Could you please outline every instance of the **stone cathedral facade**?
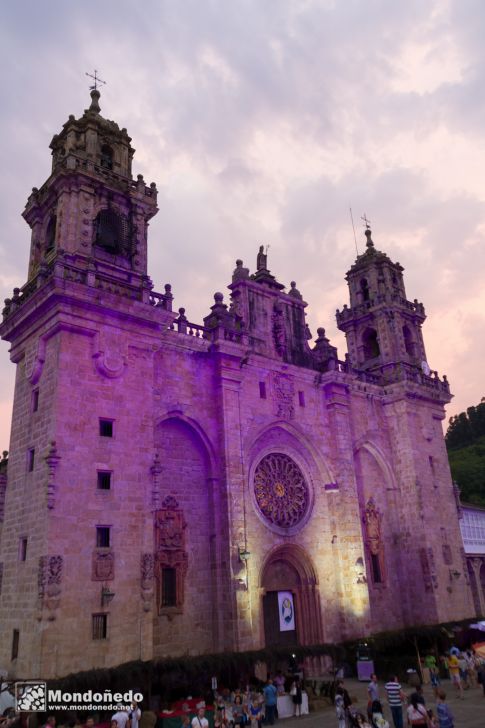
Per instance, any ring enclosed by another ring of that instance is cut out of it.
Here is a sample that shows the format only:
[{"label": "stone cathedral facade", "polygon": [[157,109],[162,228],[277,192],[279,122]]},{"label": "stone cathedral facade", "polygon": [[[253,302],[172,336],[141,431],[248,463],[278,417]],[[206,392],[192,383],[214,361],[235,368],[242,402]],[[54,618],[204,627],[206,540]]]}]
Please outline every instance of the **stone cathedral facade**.
[{"label": "stone cathedral facade", "polygon": [[[442,430],[444,407],[451,399],[448,381],[428,369],[421,327],[426,317],[423,305],[406,297],[402,267],[376,248],[368,228],[365,251],[347,272],[350,302],[337,312],[338,327],[346,334],[348,353],[341,359],[321,328],[313,341],[305,321],[306,304],[293,282],[287,290],[270,272],[264,248],[259,249],[254,272],[238,260],[226,296],[217,292],[202,325],[190,324],[181,308],[175,311],[170,285],[157,294],[147,273],[147,228],[157,209],[157,187],[131,175],[133,151],[127,130],[100,116],[99,91],[92,90],[90,107],[77,119],[72,115],[52,140],[52,173],[42,187],[32,189],[23,216],[33,232],[27,282],[5,302],[0,333],[10,343],[16,378],[9,460],[0,467],[0,667],[21,678],[57,676],[90,668],[177,655],[258,649],[267,645],[319,644],[422,623],[436,623],[475,615]],[[283,592],[295,620],[281,630],[279,597]]]}]

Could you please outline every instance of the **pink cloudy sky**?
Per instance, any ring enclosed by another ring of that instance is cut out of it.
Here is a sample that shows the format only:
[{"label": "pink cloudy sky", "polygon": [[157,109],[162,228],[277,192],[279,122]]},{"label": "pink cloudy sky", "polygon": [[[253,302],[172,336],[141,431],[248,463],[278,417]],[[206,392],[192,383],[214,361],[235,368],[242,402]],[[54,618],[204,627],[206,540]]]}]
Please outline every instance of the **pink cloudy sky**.
[{"label": "pink cloudy sky", "polygon": [[[0,142],[2,146],[0,277],[1,300],[25,282],[30,233],[20,214],[32,186],[40,186],[50,173],[49,141],[71,113],[79,116],[89,101],[86,71],[96,67],[108,82],[101,97],[102,114],[128,128],[136,149],[135,172],[158,184],[160,211],[150,226],[149,270],[157,290],[172,282],[176,307],[185,306],[190,320],[200,321],[208,310],[215,290],[224,291],[238,256],[253,268],[258,245],[269,244],[269,267],[284,284],[294,278],[307,301],[311,331],[323,324],[343,359],[345,343],[335,324],[334,310],[348,300],[344,275],[356,256],[348,206],[353,206],[361,252],[363,245],[359,216],[365,211],[371,219],[375,244],[404,266],[408,298],[424,301],[428,316],[424,331],[430,367],[448,375],[455,395],[447,416],[478,402],[485,393],[482,376],[485,349],[484,275],[485,265],[485,4],[479,0],[389,2],[383,0],[184,0],[45,2],[19,0],[1,5],[0,32],[2,103]],[[8,358],[8,344],[0,344],[0,450],[8,447],[14,368]]]}]

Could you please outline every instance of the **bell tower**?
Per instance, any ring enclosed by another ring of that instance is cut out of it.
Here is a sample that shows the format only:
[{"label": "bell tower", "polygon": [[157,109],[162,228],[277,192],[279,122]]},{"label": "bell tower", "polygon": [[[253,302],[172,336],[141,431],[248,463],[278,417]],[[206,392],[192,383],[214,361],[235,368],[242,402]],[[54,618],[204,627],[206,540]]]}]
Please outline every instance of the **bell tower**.
[{"label": "bell tower", "polygon": [[52,153],[52,174],[40,189],[34,188],[28,199],[23,215],[32,230],[28,277],[31,282],[43,267],[50,264],[61,254],[69,254],[73,263],[82,269],[91,265],[120,280],[130,280],[131,285],[140,286],[147,272],[147,222],[157,213],[157,192],[155,182],[147,187],[141,174],[133,181],[132,172],[132,160],[134,152],[127,130],[100,116],[100,91],[95,87],[91,92],[91,105],[78,120],[71,114],[60,132],[53,137],[50,146]]},{"label": "bell tower", "polygon": [[366,240],[366,252],[359,256],[346,275],[350,294],[350,308],[346,304],[341,311],[337,311],[337,325],[346,335],[350,364],[355,369],[390,377],[395,380],[398,368],[409,370],[427,370],[425,349],[421,329],[425,316],[424,306],[416,300],[407,301],[401,264],[392,262],[386,254],[376,250],[369,225],[365,232]]}]

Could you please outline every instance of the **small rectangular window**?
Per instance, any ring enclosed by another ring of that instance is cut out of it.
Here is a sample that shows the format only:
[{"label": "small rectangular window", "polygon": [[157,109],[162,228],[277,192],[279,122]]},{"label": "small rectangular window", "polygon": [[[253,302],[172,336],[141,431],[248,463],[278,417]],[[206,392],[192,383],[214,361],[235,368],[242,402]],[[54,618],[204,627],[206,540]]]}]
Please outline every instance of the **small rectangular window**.
[{"label": "small rectangular window", "polygon": [[37,388],[33,390],[32,395],[32,412],[36,412],[38,411],[39,403],[39,389]]},{"label": "small rectangular window", "polygon": [[97,488],[101,490],[111,490],[111,475],[112,475],[110,471],[98,471],[97,476]]},{"label": "small rectangular window", "polygon": [[22,537],[19,541],[19,560],[22,561],[26,561],[27,553],[27,545],[28,541],[26,537]]},{"label": "small rectangular window", "polygon": [[110,527],[106,526],[96,526],[96,548],[106,548],[110,547]]},{"label": "small rectangular window", "polygon": [[162,586],[161,593],[162,591],[161,606],[166,607],[176,606],[176,569],[171,567],[164,567],[162,570]]},{"label": "small rectangular window", "polygon": [[434,460],[432,456],[429,456],[429,465],[431,470],[434,476],[435,470],[435,465]]},{"label": "small rectangular window", "polygon": [[101,437],[106,437],[113,438],[113,420],[103,419],[99,419],[99,433]]},{"label": "small rectangular window", "polygon": [[374,583],[382,583],[382,577],[380,560],[378,554],[371,554],[372,577]]},{"label": "small rectangular window", "polygon": [[12,638],[12,642],[11,659],[12,661],[16,659],[17,659],[19,651],[19,640],[20,634],[19,630],[15,629],[14,628]]},{"label": "small rectangular window", "polygon": [[92,640],[100,640],[107,639],[107,630],[108,614],[92,614]]},{"label": "small rectangular window", "polygon": [[28,451],[27,462],[27,466],[28,472],[32,472],[34,470],[35,454],[35,448],[30,448]]},{"label": "small rectangular window", "polygon": [[259,382],[259,386],[260,396],[261,399],[266,399],[266,386],[265,382]]},{"label": "small rectangular window", "polygon": [[304,391],[300,391],[298,392],[299,406],[301,407],[305,407],[305,398]]}]

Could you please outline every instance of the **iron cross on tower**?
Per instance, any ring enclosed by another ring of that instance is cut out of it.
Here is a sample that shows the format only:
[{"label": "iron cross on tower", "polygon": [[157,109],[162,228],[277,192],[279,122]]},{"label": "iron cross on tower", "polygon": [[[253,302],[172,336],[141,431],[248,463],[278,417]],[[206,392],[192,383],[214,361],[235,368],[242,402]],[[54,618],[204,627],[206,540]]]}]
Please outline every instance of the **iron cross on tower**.
[{"label": "iron cross on tower", "polygon": [[361,221],[362,219],[365,225],[366,229],[366,230],[370,230],[370,222],[371,222],[367,217],[365,213],[363,214],[365,215],[361,216]]},{"label": "iron cross on tower", "polygon": [[89,73],[85,72],[85,75],[89,76],[90,78],[94,79],[94,85],[90,86],[90,90],[97,90],[97,84],[106,84],[106,82],[98,77],[97,75],[97,71],[95,68],[94,73],[94,75]]}]

